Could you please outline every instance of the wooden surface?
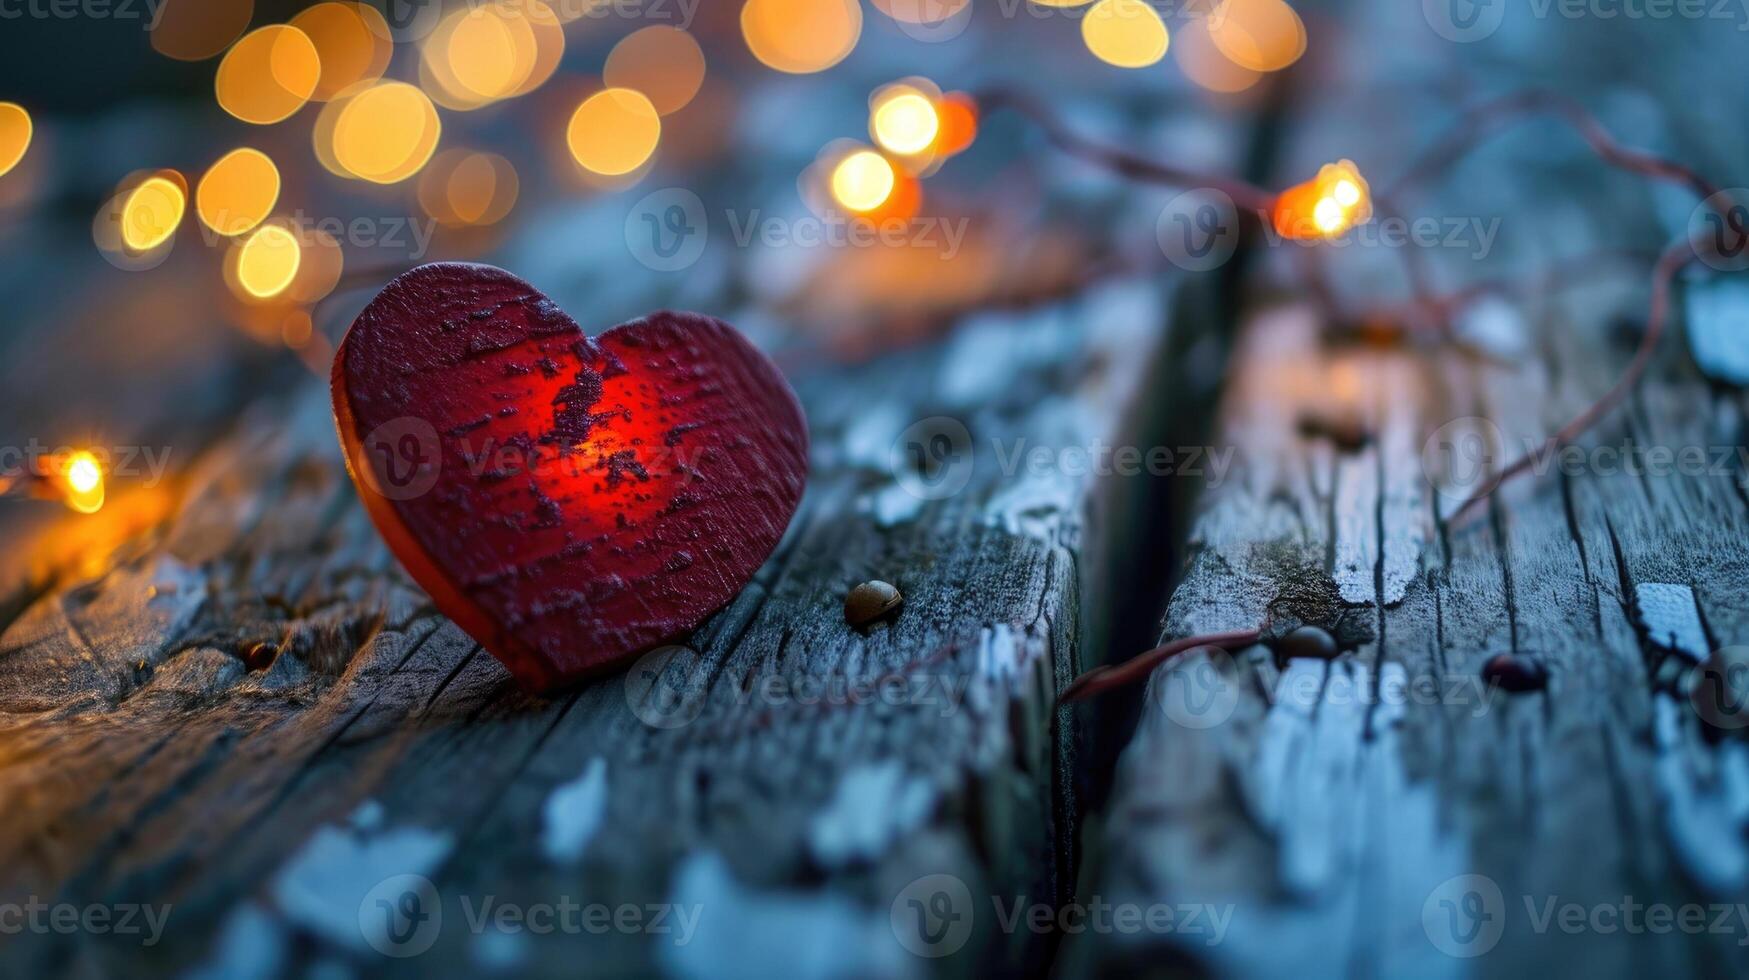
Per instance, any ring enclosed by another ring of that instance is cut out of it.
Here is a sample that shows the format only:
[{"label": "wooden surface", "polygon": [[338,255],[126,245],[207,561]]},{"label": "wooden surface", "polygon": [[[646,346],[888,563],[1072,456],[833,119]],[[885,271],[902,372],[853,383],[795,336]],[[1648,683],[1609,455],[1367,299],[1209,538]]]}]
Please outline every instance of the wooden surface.
[{"label": "wooden surface", "polygon": [[[969,325],[950,342],[844,371],[797,375],[817,445],[810,491],[789,536],[751,586],[677,656],[549,699],[520,695],[502,667],[431,610],[373,533],[340,464],[326,393],[318,385],[285,402],[259,405],[195,462],[174,514],[97,576],[32,601],[2,635],[7,900],[173,904],[164,941],[145,950],[73,936],[33,936],[0,950],[11,970],[294,972],[336,962],[463,972],[497,964],[568,976],[579,956],[596,972],[706,975],[732,955],[756,971],[903,976],[921,964],[895,942],[886,906],[910,880],[944,867],[994,890],[1053,902],[1067,890],[1074,814],[1064,803],[1074,754],[1053,723],[1052,694],[1074,672],[1081,634],[1077,566],[1101,554],[1115,528],[1088,521],[1098,481],[1047,472],[1004,477],[991,447],[1019,437],[1050,446],[1130,441],[1145,375],[1167,335],[1167,292],[1133,280],[1105,285],[1058,303]],[[484,902],[551,904],[568,895],[578,902],[671,903],[698,913],[695,936],[478,936],[466,929],[466,910]],[[449,925],[420,960],[380,961],[360,937],[360,905],[378,881],[409,873],[437,881]],[[908,425],[938,415],[959,419],[978,438],[966,489],[938,500],[919,499],[895,481],[888,453]],[[908,597],[897,620],[858,632],[842,622],[844,592],[865,578],[891,579]],[[980,935],[976,961],[1020,964],[1036,941]],[[845,681],[903,684],[840,694]],[[249,671],[248,656],[272,658],[266,670]]]},{"label": "wooden surface", "polygon": [[[1462,526],[1441,519],[1456,500],[1428,440],[1493,430],[1512,448],[1549,432],[1605,387],[1628,358],[1645,297],[1638,272],[1495,314],[1499,363],[1429,347],[1355,344],[1306,296],[1293,254],[1276,248],[1200,277],[1151,262],[1112,279],[1083,272],[1154,251],[1152,223],[1172,192],[1120,187],[1021,140],[1041,161],[1002,190],[1042,196],[1046,219],[980,211],[965,256],[913,293],[921,258],[820,263],[779,291],[756,255],[718,243],[685,277],[630,275],[613,197],[541,215],[493,255],[593,326],[669,305],[718,313],[784,355],[813,432],[812,474],[798,519],[753,583],[681,650],[550,698],[532,697],[431,606],[380,543],[343,472],[324,384],[215,323],[186,252],[123,295],[82,236],[52,238],[7,273],[8,289],[58,274],[91,287],[32,292],[27,327],[0,339],[20,431],[47,431],[66,409],[66,379],[28,366],[75,361],[106,439],[175,447],[168,483],[118,495],[90,521],[42,508],[6,512],[0,608],[0,902],[170,906],[159,941],[62,931],[0,936],[0,972],[106,976],[599,975],[741,976],[1126,975],[1338,976],[1744,974],[1749,923],[1702,935],[1534,930],[1526,903],[1726,905],[1749,901],[1749,755],[1740,735],[1707,728],[1681,693],[1694,661],[1749,636],[1749,503],[1740,462],[1697,477],[1588,472],[1525,481]],[[1449,123],[1456,102],[1521,86],[1554,84],[1582,98],[1624,135],[1742,184],[1737,36],[1708,26],[1515,20],[1484,45],[1431,44],[1417,4],[1332,4],[1307,11],[1315,53],[1280,93],[1181,121],[1159,100],[1069,115],[1117,140],[1285,185],[1344,155],[1385,178]],[[1488,254],[1432,253],[1441,286],[1530,271],[1590,247],[1654,248],[1684,228],[1693,202],[1602,173],[1573,143],[1531,126],[1407,203],[1412,214],[1503,222]],[[1696,368],[1674,336],[1647,384],[1586,445],[1742,446],[1745,396]],[[1052,703],[1070,676],[1160,639],[1258,624],[1329,627],[1344,647],[1334,662],[1193,654],[1158,671],[1148,688],[1065,712]],[[1225,479],[1103,477],[1006,455],[1102,444],[1234,454]],[[384,957],[367,939],[379,908],[415,890],[427,878],[444,922],[417,958]],[[1360,248],[1327,264],[1347,310],[1403,297],[1400,254]],[[1454,955],[1436,936],[1477,880],[1499,888],[1503,936],[1481,957]],[[527,911],[564,904],[635,909],[630,925],[549,934],[474,922],[487,906]],[[871,577],[893,581],[907,596],[899,617],[861,632],[842,622],[844,592]],[[1513,695],[1480,684],[1481,663],[1509,651],[1548,665],[1548,691]],[[1687,288],[1715,348],[1743,298],[1724,277]],[[847,361],[786,349],[777,322],[827,324]],[[941,433],[953,449],[918,483],[892,457]],[[1076,909],[1174,915],[1136,929],[1074,929]],[[326,309],[330,333],[370,296],[365,288]],[[1014,903],[1039,903],[1043,925],[1003,925]],[[1069,213],[1082,236],[1027,237]],[[928,942],[937,908],[966,927]]]},{"label": "wooden surface", "polygon": [[[1135,933],[1071,939],[1063,961],[1070,975],[1142,967],[1253,977],[1742,975],[1749,967],[1748,752],[1738,729],[1707,726],[1687,695],[1698,661],[1749,636],[1749,503],[1741,454],[1748,399],[1708,380],[1677,338],[1664,346],[1645,385],[1584,441],[1578,465],[1509,486],[1470,521],[1446,520],[1479,479],[1448,467],[1446,448],[1493,444],[1497,465],[1514,459],[1605,391],[1630,357],[1647,301],[1644,264],[1527,305],[1479,309],[1458,324],[1473,331],[1492,317],[1499,360],[1331,341],[1328,316],[1304,299],[1255,298],[1244,316],[1212,441],[1241,447],[1237,477],[1199,503],[1182,580],[1166,609],[1162,638],[1303,622],[1331,630],[1344,650],[1334,661],[1279,658],[1262,645],[1229,656],[1197,650],[1157,671],[1089,855],[1082,891],[1115,903],[1208,906],[1231,916],[1226,937]],[[1434,271],[1448,285],[1551,267],[1592,247],[1653,247],[1684,228],[1692,200],[1601,171],[1559,127],[1533,123],[1485,149],[1415,201],[1413,214],[1502,219],[1498,243],[1488,256],[1433,250]],[[1707,88],[1711,57],[1729,46],[1698,28],[1635,33],[1638,60],[1601,76],[1593,52],[1624,37],[1604,25],[1512,20],[1500,43],[1547,53],[1547,82],[1583,98],[1631,143],[1683,157],[1732,181],[1727,157],[1740,136],[1705,124],[1706,107],[1741,100],[1742,89]],[[1361,70],[1327,62],[1283,155],[1289,162],[1330,157],[1331,127],[1381,99],[1352,80]],[[1438,132],[1450,104],[1408,70],[1388,115],[1409,131]],[[1351,309],[1376,301],[1397,257],[1377,249],[1336,259]],[[1515,694],[1489,686],[1481,668],[1503,652],[1547,665],[1547,690]],[[1685,291],[1696,315],[1742,322],[1731,278],[1696,274]],[[1427,140],[1381,142],[1349,141],[1375,161],[1374,182]],[[1657,453],[1705,450],[1702,471],[1657,471]],[[1357,422],[1365,444],[1344,446],[1311,418]],[[1401,25],[1355,21],[1355,46],[1384,41]],[[1475,75],[1476,96],[1496,88]]]}]

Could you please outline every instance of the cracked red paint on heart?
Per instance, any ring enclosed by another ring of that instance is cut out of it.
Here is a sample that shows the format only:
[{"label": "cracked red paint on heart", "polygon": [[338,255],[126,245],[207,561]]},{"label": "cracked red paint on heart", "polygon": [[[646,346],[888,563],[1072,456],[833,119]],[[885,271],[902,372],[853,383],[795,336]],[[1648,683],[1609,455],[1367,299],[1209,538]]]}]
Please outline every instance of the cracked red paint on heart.
[{"label": "cracked red paint on heart", "polygon": [[591,337],[536,288],[499,268],[444,262],[415,269],[390,282],[356,319],[336,356],[331,381],[337,425],[351,472],[371,517],[405,567],[441,610],[508,667],[525,689],[546,690],[611,667],[651,647],[682,638],[736,596],[775,548],[800,500],[807,470],[807,430],[795,395],[771,361],[722,320],[662,311]]}]

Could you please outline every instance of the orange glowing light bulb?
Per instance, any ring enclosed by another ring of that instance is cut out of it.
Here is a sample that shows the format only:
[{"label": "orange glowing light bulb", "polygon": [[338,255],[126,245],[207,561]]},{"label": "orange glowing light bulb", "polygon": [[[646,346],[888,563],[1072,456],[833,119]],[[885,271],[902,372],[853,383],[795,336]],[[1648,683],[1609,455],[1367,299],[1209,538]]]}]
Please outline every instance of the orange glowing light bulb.
[{"label": "orange glowing light bulb", "polygon": [[846,155],[833,169],[830,179],[830,184],[833,197],[841,206],[853,212],[864,213],[872,212],[888,201],[897,185],[897,174],[886,158],[874,150],[862,149]]},{"label": "orange glowing light bulb", "polygon": [[941,128],[941,120],[936,100],[929,93],[910,85],[899,83],[877,92],[872,101],[870,131],[876,142],[890,152],[903,156],[914,156],[928,152],[937,141]]},{"label": "orange glowing light bulb", "polygon": [[1275,229],[1283,238],[1291,240],[1327,239],[1337,237],[1372,217],[1370,186],[1352,161],[1345,159],[1322,167],[1315,178],[1285,190],[1276,198],[1272,219]]},{"label": "orange glowing light bulb", "polygon": [[64,468],[63,477],[66,487],[65,501],[70,508],[80,513],[93,514],[102,507],[104,502],[104,483],[101,463],[91,451],[81,450],[69,455]]}]

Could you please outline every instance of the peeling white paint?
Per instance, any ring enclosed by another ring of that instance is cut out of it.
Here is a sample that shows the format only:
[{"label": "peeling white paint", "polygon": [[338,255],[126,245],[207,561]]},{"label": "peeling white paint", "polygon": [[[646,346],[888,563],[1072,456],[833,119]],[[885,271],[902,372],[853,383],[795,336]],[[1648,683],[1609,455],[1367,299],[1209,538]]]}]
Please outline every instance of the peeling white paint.
[{"label": "peeling white paint", "polygon": [[1010,680],[1021,674],[1026,655],[1021,635],[1009,624],[1001,623],[980,630],[975,669],[977,676],[997,680]]},{"label": "peeling white paint", "polygon": [[381,805],[366,804],[343,826],[326,826],[318,829],[276,874],[269,889],[279,910],[290,921],[349,949],[368,950],[360,927],[359,908],[370,890],[386,879],[401,875],[427,875],[437,868],[453,847],[451,835],[413,826],[383,829]]},{"label": "peeling white paint", "polygon": [[543,809],[544,824],[542,842],[543,850],[551,861],[568,863],[577,860],[599,829],[604,816],[607,799],[607,770],[604,758],[592,758],[579,777],[555,788],[546,800]]},{"label": "peeling white paint", "polygon": [[1696,662],[1704,661],[1709,654],[1709,647],[1692,590],[1687,585],[1660,583],[1643,583],[1635,586],[1635,603],[1650,640],[1658,646],[1680,653]]},{"label": "peeling white paint", "polygon": [[859,412],[845,430],[841,441],[844,462],[851,466],[885,471],[889,469],[892,444],[906,427],[918,420],[906,417],[896,403],[888,401],[869,406],[865,411]]},{"label": "peeling white paint", "polygon": [[922,824],[932,811],[936,797],[933,785],[925,779],[908,776],[902,763],[894,759],[881,764],[855,766],[842,777],[828,805],[815,816],[809,827],[809,847],[817,859],[828,866],[877,858],[900,836]]},{"label": "peeling white paint", "polygon": [[1503,358],[1513,359],[1525,356],[1530,346],[1530,330],[1519,307],[1498,296],[1486,296],[1456,313],[1454,326],[1459,334],[1483,349]]},{"label": "peeling white paint", "polygon": [[1744,312],[1749,309],[1749,284],[1736,277],[1714,277],[1711,281],[1688,284],[1684,289],[1688,302],[1688,315],[1684,322],[1684,332],[1695,360],[1711,378],[1737,385],[1749,385],[1749,345],[1742,342],[1749,325]]},{"label": "peeling white paint", "polygon": [[858,511],[872,514],[878,526],[885,528],[894,526],[914,519],[920,511],[924,502],[921,497],[898,484],[894,484],[858,499]]},{"label": "peeling white paint", "polygon": [[893,935],[886,910],[865,909],[841,895],[825,892],[780,892],[747,887],[735,879],[726,861],[714,852],[691,854],[677,869],[671,893],[678,907],[700,909],[697,928],[689,943],[657,943],[657,956],[666,973],[687,980],[765,980],[776,975],[796,980],[900,977],[914,974],[919,961],[903,950]]},{"label": "peeling white paint", "polygon": [[237,908],[227,916],[214,945],[213,954],[207,961],[184,976],[184,980],[263,980],[279,975],[284,957],[287,938],[283,929],[267,912],[253,901]]},{"label": "peeling white paint", "polygon": [[[1665,805],[1661,807],[1667,839],[1684,868],[1713,896],[1738,895],[1749,880],[1749,848],[1745,847],[1740,830],[1749,806],[1749,799],[1733,781],[1702,777],[1694,768],[1695,746],[1690,745],[1685,734],[1692,719],[1685,717],[1690,708],[1661,693],[1654,700],[1653,740],[1657,750],[1657,787]],[[1738,744],[1727,742],[1720,746],[1719,773],[1739,772],[1749,755]]]}]

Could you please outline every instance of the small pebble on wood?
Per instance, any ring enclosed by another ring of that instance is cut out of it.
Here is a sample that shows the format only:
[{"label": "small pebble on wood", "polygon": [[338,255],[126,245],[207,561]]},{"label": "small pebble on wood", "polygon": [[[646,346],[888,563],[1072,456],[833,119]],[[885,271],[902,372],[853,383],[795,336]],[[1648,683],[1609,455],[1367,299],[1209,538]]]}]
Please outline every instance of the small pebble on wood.
[{"label": "small pebble on wood", "polygon": [[1294,630],[1276,642],[1275,651],[1279,658],[1284,660],[1297,658],[1332,659],[1339,653],[1337,643],[1329,632],[1315,626],[1303,626]]},{"label": "small pebble on wood", "polygon": [[1498,687],[1512,693],[1520,693],[1543,689],[1547,685],[1548,671],[1541,662],[1523,656],[1503,653],[1490,658],[1483,666],[1482,677],[1491,687]]},{"label": "small pebble on wood", "polygon": [[854,626],[862,626],[875,622],[896,610],[903,603],[903,596],[896,587],[884,581],[874,580],[856,585],[846,597],[844,610],[846,622]]}]

